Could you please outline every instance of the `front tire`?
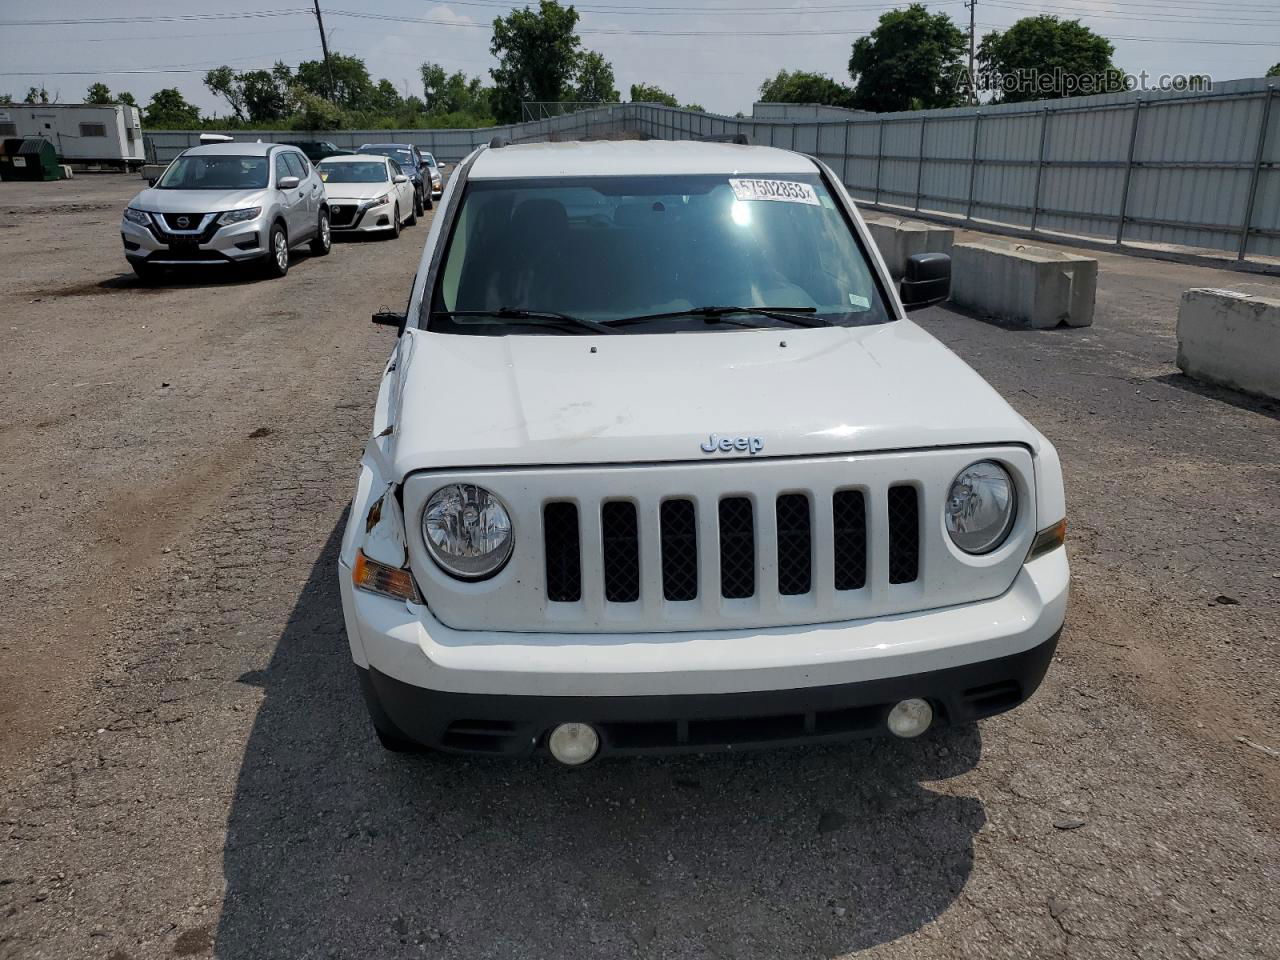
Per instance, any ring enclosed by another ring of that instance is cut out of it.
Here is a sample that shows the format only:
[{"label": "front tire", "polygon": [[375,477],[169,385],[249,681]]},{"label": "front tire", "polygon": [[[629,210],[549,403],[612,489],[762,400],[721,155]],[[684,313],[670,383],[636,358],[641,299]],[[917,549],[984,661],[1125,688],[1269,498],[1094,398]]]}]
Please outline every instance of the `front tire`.
[{"label": "front tire", "polygon": [[418,191],[415,190],[414,195],[414,199],[413,222],[416,222],[417,217],[422,215],[424,211],[424,203],[422,194]]},{"label": "front tire", "polygon": [[287,235],[283,224],[276,222],[271,229],[269,243],[269,252],[264,264],[267,275],[273,278],[282,278],[287,275],[289,268],[289,247]]},{"label": "front tire", "polygon": [[311,241],[310,249],[314,256],[326,256],[331,250],[331,230],[327,210],[322,210],[319,215],[319,219],[316,237]]},{"label": "front tire", "polygon": [[400,209],[397,202],[394,208],[392,224],[390,230],[390,235],[393,239],[399,237],[401,230],[401,218]]}]

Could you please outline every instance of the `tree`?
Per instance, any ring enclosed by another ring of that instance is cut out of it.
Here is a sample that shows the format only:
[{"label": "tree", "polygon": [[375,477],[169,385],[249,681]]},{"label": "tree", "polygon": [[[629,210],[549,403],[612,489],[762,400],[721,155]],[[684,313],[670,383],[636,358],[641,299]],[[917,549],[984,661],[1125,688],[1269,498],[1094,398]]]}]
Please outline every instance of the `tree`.
[{"label": "tree", "polygon": [[563,7],[555,0],[539,0],[539,9],[535,11],[525,8],[494,19],[491,52],[500,65],[490,70],[495,85],[491,98],[492,111],[500,123],[517,122],[521,117],[521,104],[526,101],[562,101],[573,94],[573,84],[579,68],[581,42],[575,30],[579,15],[573,7]]},{"label": "tree", "polygon": [[231,107],[237,119],[241,121],[245,120],[243,87],[239,80],[238,74],[230,66],[224,65],[210,70],[205,74],[204,81],[205,86],[213,93],[223,97]]},{"label": "tree", "polygon": [[576,88],[573,99],[584,102],[603,103],[613,103],[619,100],[619,93],[615,86],[615,79],[612,66],[601,54],[589,50],[581,57],[576,76]]},{"label": "tree", "polygon": [[4,93],[6,94],[0,94],[0,105],[7,106],[14,103],[12,94]]},{"label": "tree", "polygon": [[48,91],[42,86],[38,88],[34,86],[30,87],[23,102],[27,104],[45,104],[49,102]]},{"label": "tree", "polygon": [[1123,75],[1110,60],[1115,49],[1110,42],[1075,20],[1063,20],[1051,14],[1022,18],[1004,31],[992,31],[983,37],[978,53],[982,86],[996,91],[999,102],[1021,102],[1118,91],[1125,89]]},{"label": "tree", "polygon": [[1269,68],[1265,75],[1267,77],[1280,77],[1280,62],[1279,62]]},{"label": "tree", "polygon": [[137,103],[133,94],[128,91],[121,91],[116,94],[117,102],[131,106],[137,107]]},{"label": "tree", "polygon": [[487,115],[489,111],[489,92],[483,86],[482,79],[478,76],[470,78],[461,70],[449,75],[439,64],[424,62],[420,68],[422,78],[426,110],[434,115],[457,114]]},{"label": "tree", "polygon": [[893,111],[957,106],[962,100],[963,55],[967,52],[967,38],[945,13],[930,14],[922,4],[914,3],[905,9],[888,11],[879,18],[878,27],[854,43],[848,69],[854,82],[854,107],[876,111]]},{"label": "tree", "polygon": [[643,83],[631,84],[630,91],[630,100],[634,102],[653,103],[674,107],[680,107],[679,101],[672,95],[657,86]]},{"label": "tree", "polygon": [[[310,92],[323,97],[329,96],[332,102],[348,110],[366,110],[372,106],[375,88],[364,61],[358,57],[340,54],[335,51],[329,57],[330,67],[326,68],[323,60],[305,61],[299,64],[296,76],[298,84]],[[329,95],[329,80],[330,68],[333,76],[333,92]]]},{"label": "tree", "polygon": [[298,85],[291,92],[291,97],[298,107],[290,121],[290,125],[294,130],[323,131],[338,129],[342,124],[342,114],[337,107],[322,96]]},{"label": "tree", "polygon": [[91,104],[110,104],[115,102],[107,85],[100,82],[96,82],[89,86],[84,102]]},{"label": "tree", "polygon": [[187,102],[181,92],[176,88],[165,88],[155,92],[145,110],[143,119],[146,126],[153,128],[174,128],[178,129],[195,127],[199,122],[199,111],[197,107]]},{"label": "tree", "polygon": [[761,84],[760,97],[762,101],[784,103],[814,103],[844,107],[852,106],[853,90],[822,74],[801,71],[789,72],[781,69],[777,75]]}]

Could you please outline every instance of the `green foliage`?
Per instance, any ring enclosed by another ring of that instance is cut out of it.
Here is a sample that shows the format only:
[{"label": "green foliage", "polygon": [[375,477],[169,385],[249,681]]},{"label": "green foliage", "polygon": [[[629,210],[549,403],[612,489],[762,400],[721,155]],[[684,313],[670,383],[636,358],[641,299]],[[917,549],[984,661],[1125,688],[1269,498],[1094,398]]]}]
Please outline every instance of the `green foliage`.
[{"label": "green foliage", "polygon": [[579,16],[573,6],[563,7],[555,0],[540,0],[537,12],[527,8],[494,19],[491,52],[500,64],[489,71],[495,84],[490,103],[495,117],[503,123],[520,121],[523,101],[560,101],[572,98],[580,61],[580,39],[575,31]]},{"label": "green foliage", "polygon": [[582,102],[601,103],[613,103],[619,101],[619,93],[615,86],[615,77],[611,64],[599,53],[589,50],[580,58],[576,78],[576,88],[572,99]]},{"label": "green foliage", "polygon": [[177,88],[163,88],[154,94],[144,111],[143,121],[145,126],[155,129],[189,129],[198,126],[200,121],[198,108],[187,102],[181,93]]},{"label": "green foliage", "polygon": [[45,104],[49,102],[49,98],[47,90],[43,86],[39,87],[30,87],[23,102],[27,104]]},{"label": "green foliage", "polygon": [[425,110],[432,115],[467,114],[490,116],[489,103],[490,91],[483,87],[482,79],[478,76],[469,79],[462,70],[449,75],[439,64],[424,62],[420,68],[423,85]]},{"label": "green foliage", "polygon": [[962,100],[963,57],[967,52],[967,37],[945,13],[930,14],[923,4],[914,3],[905,9],[886,12],[879,19],[878,26],[869,34],[854,42],[848,70],[854,82],[854,106],[872,111],[893,111],[957,106]]},{"label": "green foliage", "polygon": [[634,102],[653,103],[674,107],[680,107],[679,101],[672,95],[655,85],[643,83],[631,84],[630,91],[630,100]]},{"label": "green foliage", "polygon": [[1269,78],[1274,77],[1280,77],[1280,61],[1267,70],[1265,76]]},{"label": "green foliage", "polygon": [[[331,52],[327,69],[323,59],[306,61],[299,64],[296,77],[298,84],[306,90],[319,96],[326,97],[334,104],[347,110],[366,110],[372,108],[375,88],[364,61],[357,57]],[[332,92],[328,80],[332,72]]]},{"label": "green foliage", "polygon": [[989,88],[998,90],[998,102],[1022,102],[1125,90],[1123,74],[1110,61],[1115,49],[1110,42],[1075,20],[1063,20],[1049,14],[1020,19],[1004,31],[993,31],[983,36],[978,52],[981,74]]},{"label": "green foliage", "polygon": [[779,71],[777,75],[761,84],[760,97],[762,101],[784,103],[813,103],[844,107],[852,107],[854,94],[851,89],[822,74],[800,71],[789,72],[785,69]]},{"label": "green foliage", "polygon": [[137,107],[137,103],[133,94],[128,91],[120,91],[115,95],[117,102],[132,106]]},{"label": "green foliage", "polygon": [[204,81],[205,86],[213,93],[224,98],[231,107],[237,120],[245,120],[243,89],[236,72],[230,66],[224,65],[210,70],[205,74]]},{"label": "green foliage", "polygon": [[85,102],[89,104],[111,104],[115,102],[107,85],[101,82],[97,82],[90,85],[86,93]]},{"label": "green foliage", "polygon": [[0,105],[8,106],[13,104],[14,102],[12,94],[6,93],[4,94],[0,94]]},{"label": "green foliage", "polygon": [[289,126],[294,130],[317,131],[326,131],[340,129],[343,125],[343,115],[341,110],[323,97],[298,85],[290,92],[297,105],[296,111],[289,120]]}]

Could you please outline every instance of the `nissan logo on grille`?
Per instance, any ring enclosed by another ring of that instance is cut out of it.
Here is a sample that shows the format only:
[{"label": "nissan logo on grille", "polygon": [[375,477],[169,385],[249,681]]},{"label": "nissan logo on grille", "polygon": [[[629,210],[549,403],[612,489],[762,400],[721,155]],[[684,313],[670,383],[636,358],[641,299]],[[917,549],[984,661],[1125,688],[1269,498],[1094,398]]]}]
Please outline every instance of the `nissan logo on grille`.
[{"label": "nissan logo on grille", "polygon": [[185,228],[189,226],[190,222],[189,217],[183,216],[178,216],[175,221],[178,227]]}]

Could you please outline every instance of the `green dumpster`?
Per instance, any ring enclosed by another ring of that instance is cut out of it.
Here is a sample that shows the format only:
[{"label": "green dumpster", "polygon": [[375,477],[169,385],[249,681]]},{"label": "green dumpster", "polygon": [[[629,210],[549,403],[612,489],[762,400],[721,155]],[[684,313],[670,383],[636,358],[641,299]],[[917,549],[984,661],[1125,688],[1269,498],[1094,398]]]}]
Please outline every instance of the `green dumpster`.
[{"label": "green dumpster", "polygon": [[62,179],[62,172],[57,160],[56,151],[51,141],[42,137],[29,137],[21,139],[6,139],[3,144],[3,152],[0,156],[0,179],[35,181]]}]

